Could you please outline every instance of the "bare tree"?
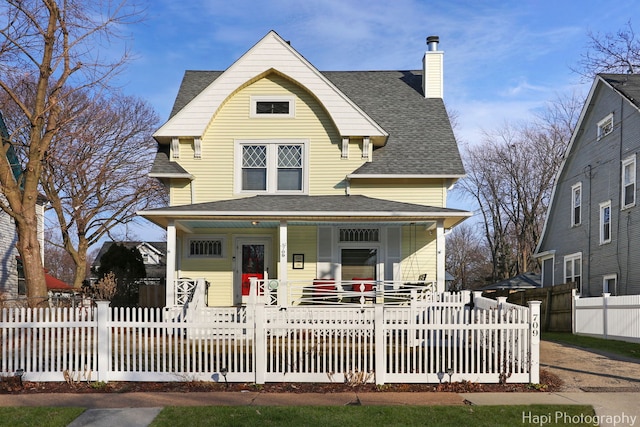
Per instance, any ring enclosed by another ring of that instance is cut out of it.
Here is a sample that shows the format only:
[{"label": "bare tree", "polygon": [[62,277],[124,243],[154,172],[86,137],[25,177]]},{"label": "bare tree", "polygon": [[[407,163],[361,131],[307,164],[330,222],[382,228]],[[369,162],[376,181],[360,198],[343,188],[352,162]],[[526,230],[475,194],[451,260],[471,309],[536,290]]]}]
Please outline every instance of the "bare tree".
[{"label": "bare tree", "polygon": [[454,277],[451,288],[456,290],[465,289],[473,289],[482,286],[491,275],[491,260],[482,233],[477,232],[477,228],[480,224],[471,224],[467,222],[455,227],[451,233],[447,236],[446,243],[446,259],[447,269]]},{"label": "bare tree", "polygon": [[507,124],[493,132],[485,132],[485,137],[481,144],[467,147],[463,155],[468,176],[460,182],[459,188],[474,199],[479,208],[479,213],[483,219],[484,234],[491,256],[493,267],[492,276],[494,280],[505,279],[524,272],[536,270],[537,266],[532,256],[541,233],[555,178],[575,125],[581,103],[575,95],[549,103],[546,113],[530,124],[515,126]]},{"label": "bare tree", "polygon": [[[29,304],[35,306],[42,304],[47,296],[38,232],[37,204],[39,195],[39,184],[43,168],[43,162],[56,137],[72,117],[62,118],[64,100],[73,93],[72,86],[86,90],[100,90],[106,87],[109,81],[128,59],[127,52],[111,61],[100,54],[120,27],[139,15],[135,8],[128,8],[125,0],[87,0],[83,1],[65,0],[6,0],[0,4],[0,90],[7,94],[23,115],[25,127],[11,130],[28,134],[27,144],[20,147],[23,173],[18,181],[14,176],[6,156],[0,156],[0,190],[3,196],[0,208],[14,219],[18,235],[17,247],[23,263]],[[2,144],[6,152],[10,144]]]},{"label": "bare tree", "polygon": [[115,226],[136,220],[136,211],[166,204],[165,191],[160,182],[147,176],[157,146],[150,136],[157,126],[158,116],[148,104],[136,98],[115,94],[108,98],[95,96],[91,98],[82,92],[76,91],[74,95],[67,98],[68,104],[62,114],[68,111],[76,117],[70,124],[59,132],[53,145],[45,158],[42,176],[42,186],[55,214],[60,228],[62,245],[74,261],[76,272],[73,286],[79,289],[87,273],[87,249],[105,236]]},{"label": "bare tree", "polygon": [[572,67],[573,71],[590,81],[598,73],[637,73],[640,69],[640,41],[636,37],[630,20],[625,27],[614,33],[594,33],[590,31],[587,34],[589,40],[587,46],[587,50],[581,56],[581,58],[576,67]]}]

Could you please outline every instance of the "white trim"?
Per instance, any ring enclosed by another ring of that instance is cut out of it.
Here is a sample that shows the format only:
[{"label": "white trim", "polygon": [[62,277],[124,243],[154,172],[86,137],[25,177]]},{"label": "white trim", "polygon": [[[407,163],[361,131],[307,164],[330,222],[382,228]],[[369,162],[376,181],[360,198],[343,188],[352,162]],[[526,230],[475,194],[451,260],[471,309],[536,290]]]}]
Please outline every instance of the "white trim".
[{"label": "white trim", "polygon": [[[250,109],[249,118],[255,118],[274,119],[281,118],[295,118],[295,96],[279,95],[252,95],[250,98]],[[289,112],[282,114],[275,113],[269,114],[258,114],[256,106],[258,102],[289,102]]]},{"label": "white trim", "polygon": [[[185,257],[191,259],[223,259],[227,257],[226,241],[226,237],[222,235],[206,234],[195,234],[187,237],[183,238],[183,252]],[[221,253],[218,255],[192,255],[190,250],[191,242],[196,240],[201,241],[219,241],[221,246]]]},{"label": "white trim", "polygon": [[192,180],[194,179],[194,175],[187,173],[165,173],[159,172],[157,173],[149,173],[148,175],[149,177],[158,178],[180,178]]},{"label": "white trim", "polygon": [[370,138],[367,136],[363,138],[362,153],[361,158],[364,159],[369,159],[370,147]]},{"label": "white trim", "polygon": [[[578,292],[581,296],[584,279],[582,272],[582,252],[577,252],[571,254],[565,255],[563,261],[563,275],[565,283],[570,282],[575,282],[575,278],[579,276],[580,280]],[[567,266],[568,262],[572,264],[572,271],[570,276],[567,275]],[[580,269],[576,273],[576,265]]]},{"label": "white trim", "polygon": [[171,151],[174,159],[178,159],[179,157],[180,150],[179,149],[179,138],[177,137],[172,137],[171,142]]},{"label": "white trim", "polygon": [[[571,186],[571,195],[570,222],[571,227],[575,227],[581,225],[583,213],[582,204],[583,206],[582,182],[579,182]],[[575,220],[575,216],[576,204],[575,206],[576,198],[576,192],[579,192],[579,217],[577,223]]]},{"label": "white trim", "polygon": [[[609,200],[599,204],[599,241],[600,245],[606,244],[611,242],[612,226],[611,204],[611,200]],[[609,229],[608,234],[609,234],[607,238],[605,238],[604,233],[604,211],[607,207],[609,210],[609,223],[608,221]]]},{"label": "white trim", "polygon": [[[603,275],[603,283],[602,281],[603,287],[603,293],[608,293],[613,295],[617,294],[617,285],[618,283],[617,278],[617,274],[613,273],[614,274],[609,274]],[[609,288],[608,289],[607,282],[610,280],[614,280],[614,288],[613,290]]]},{"label": "white trim", "polygon": [[[281,195],[301,195],[308,194],[309,184],[309,140],[301,139],[276,139],[254,140],[241,140],[239,139],[234,141],[234,193],[240,195],[276,194]],[[284,145],[297,145],[302,146],[302,186],[301,190],[277,190],[277,173],[278,169],[277,162],[278,156],[277,147]],[[243,156],[242,147],[250,145],[258,146],[267,145],[267,162],[266,171],[267,175],[266,190],[242,190],[242,164]]]},{"label": "white trim", "polygon": [[[636,196],[637,186],[636,188],[637,178],[636,155],[634,154],[622,160],[621,171],[621,210],[623,210],[635,206],[636,202]],[[625,172],[626,166],[630,166],[628,165],[633,165],[632,171],[633,175],[633,181],[628,185],[633,185],[633,202],[626,204],[625,201],[625,195],[626,191],[625,184]]]},{"label": "white trim", "polygon": [[597,123],[597,140],[599,140],[613,132],[613,113],[611,113]]},{"label": "white trim", "polygon": [[454,179],[456,180],[464,178],[467,175],[463,174],[349,174],[345,177],[348,179],[358,179],[356,178],[365,179],[405,179],[409,178],[414,179]]},{"label": "white trim", "polygon": [[198,137],[194,137],[194,159],[201,159],[202,156],[201,139],[198,135]]},{"label": "white trim", "polygon": [[341,159],[348,159],[349,157],[349,137],[343,137],[342,139],[341,152]]},{"label": "white trim", "polygon": [[341,135],[379,137],[386,140],[388,133],[323,75],[309,62],[274,31],[271,31],[243,55],[206,88],[171,118],[159,129],[153,135],[156,140],[165,140],[176,135],[203,135],[208,125],[226,100],[241,87],[272,72],[276,72],[294,81],[314,95],[327,111]]}]

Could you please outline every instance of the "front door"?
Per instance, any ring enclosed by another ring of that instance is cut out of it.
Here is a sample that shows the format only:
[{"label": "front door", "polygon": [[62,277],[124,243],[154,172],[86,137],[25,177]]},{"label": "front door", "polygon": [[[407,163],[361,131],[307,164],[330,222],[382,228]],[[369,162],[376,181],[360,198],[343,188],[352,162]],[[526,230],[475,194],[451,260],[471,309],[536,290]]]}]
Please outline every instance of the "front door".
[{"label": "front door", "polygon": [[237,240],[236,251],[236,270],[234,288],[234,304],[246,303],[250,292],[250,279],[254,277],[258,279],[264,279],[268,276],[269,262],[269,239],[259,239],[241,238]]}]

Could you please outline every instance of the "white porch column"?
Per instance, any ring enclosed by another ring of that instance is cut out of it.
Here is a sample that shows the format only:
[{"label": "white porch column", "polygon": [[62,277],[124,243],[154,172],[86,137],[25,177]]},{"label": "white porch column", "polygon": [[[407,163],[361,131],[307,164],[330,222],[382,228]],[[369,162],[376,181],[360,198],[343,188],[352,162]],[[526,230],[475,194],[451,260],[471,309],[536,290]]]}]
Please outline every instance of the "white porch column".
[{"label": "white porch column", "polygon": [[167,245],[166,268],[166,306],[169,307],[174,305],[175,297],[175,285],[176,259],[177,250],[176,245],[177,240],[176,237],[176,228],[173,220],[167,226]]},{"label": "white porch column", "polygon": [[444,292],[446,289],[446,281],[445,283],[446,269],[445,270],[446,261],[444,224],[444,220],[437,220],[436,237],[436,247],[437,251],[436,260],[436,283],[438,292]]},{"label": "white porch column", "polygon": [[279,273],[278,278],[280,282],[285,282],[288,280],[287,275],[288,265],[287,261],[288,257],[288,250],[287,246],[288,238],[288,228],[287,221],[282,220],[284,221],[280,221],[279,230]]}]

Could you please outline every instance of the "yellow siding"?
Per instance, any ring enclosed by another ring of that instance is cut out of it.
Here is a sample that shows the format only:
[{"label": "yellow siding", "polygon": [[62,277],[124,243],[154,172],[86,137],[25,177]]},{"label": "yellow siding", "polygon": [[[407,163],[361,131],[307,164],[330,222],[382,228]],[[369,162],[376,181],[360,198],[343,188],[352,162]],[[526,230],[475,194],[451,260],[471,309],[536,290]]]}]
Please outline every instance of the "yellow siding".
[{"label": "yellow siding", "polygon": [[438,207],[444,207],[446,204],[446,190],[442,179],[373,179],[358,179],[352,180],[350,193],[354,195],[364,195],[370,197],[409,203],[419,204]]},{"label": "yellow siding", "polygon": [[432,281],[436,279],[436,257],[437,253],[436,238],[436,233],[427,231],[423,227],[417,226],[402,226],[402,276],[403,280],[417,280],[421,274],[428,273],[427,280]]},{"label": "yellow siding", "polygon": [[[313,280],[316,276],[317,246],[317,226],[291,226],[288,230],[288,279],[291,281],[308,281]],[[292,260],[293,254],[304,254],[304,269],[293,269]]]},{"label": "yellow siding", "polygon": [[[194,182],[196,199],[195,203],[242,197],[244,195],[233,193],[234,141],[246,139],[303,139],[309,141],[309,195],[334,194],[344,194],[344,177],[364,163],[361,157],[361,149],[357,143],[350,144],[350,159],[341,160],[341,140],[331,119],[314,97],[294,83],[276,74],[271,74],[239,90],[221,107],[204,134],[202,141],[202,159],[194,159],[192,142],[181,142],[179,164],[197,178]],[[295,118],[249,118],[251,96],[257,95],[295,96]],[[183,201],[191,198],[189,187],[174,187],[172,201]]]}]

